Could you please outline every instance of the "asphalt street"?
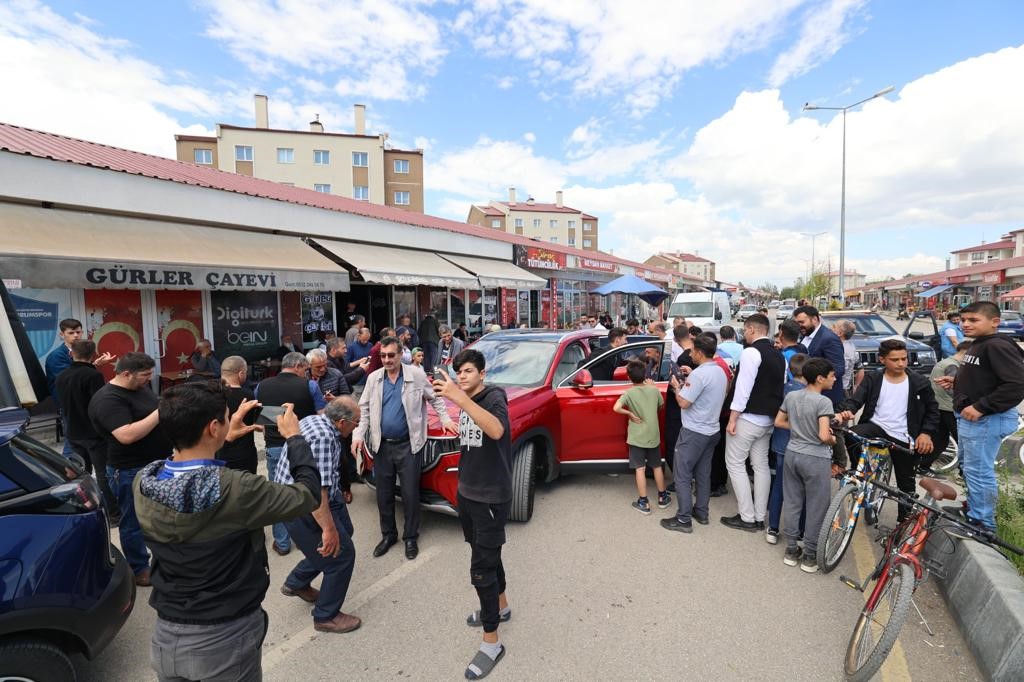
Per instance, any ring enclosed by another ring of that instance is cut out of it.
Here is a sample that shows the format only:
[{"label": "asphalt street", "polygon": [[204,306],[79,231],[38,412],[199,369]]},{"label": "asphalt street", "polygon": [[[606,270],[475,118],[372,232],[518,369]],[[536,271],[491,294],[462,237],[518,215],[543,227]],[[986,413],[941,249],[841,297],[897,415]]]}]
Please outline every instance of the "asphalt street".
[{"label": "asphalt street", "polygon": [[[508,653],[490,678],[497,680],[607,679],[840,680],[846,644],[865,597],[839,582],[841,573],[861,578],[871,569],[877,549],[862,527],[841,566],[830,575],[809,575],[782,563],[783,546],[767,546],[762,535],[732,530],[718,523],[718,516],[736,513],[732,495],[712,500],[712,523],[686,535],[663,530],[658,523],[672,508],[644,517],[629,506],[636,492],[630,476],[589,475],[569,477],[538,488],[535,517],[530,523],[509,525],[505,557],[513,619],[499,630]],[[345,609],[363,618],[362,629],[346,635],[315,634],[307,604],[281,595],[277,589],[299,557],[270,555],[271,587],[265,602],[271,624],[262,655],[266,680],[459,679],[478,644],[480,631],[465,626],[464,619],[478,605],[468,575],[469,551],[456,518],[424,513],[420,557],[410,563],[398,545],[382,559],[370,554],[379,537],[373,490],[357,485],[351,511],[356,531],[357,564]],[[914,599],[936,634],[930,637],[913,612],[880,679],[982,679],[933,581],[919,587]],[[76,660],[82,681],[153,680],[147,653],[155,616],[148,604],[149,588],[141,588],[133,615],[115,640],[96,661]]]}]

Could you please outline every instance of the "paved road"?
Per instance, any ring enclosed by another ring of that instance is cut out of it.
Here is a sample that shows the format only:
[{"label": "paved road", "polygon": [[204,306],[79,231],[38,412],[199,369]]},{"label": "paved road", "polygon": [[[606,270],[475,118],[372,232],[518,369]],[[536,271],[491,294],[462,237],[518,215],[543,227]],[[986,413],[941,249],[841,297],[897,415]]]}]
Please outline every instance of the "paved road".
[{"label": "paved road", "polygon": [[[736,512],[732,496],[712,500],[712,524],[687,536],[662,530],[657,522],[667,511],[643,517],[629,506],[634,493],[630,476],[574,476],[539,488],[535,517],[530,523],[510,525],[505,556],[514,619],[500,630],[509,651],[492,680],[605,679],[839,680],[847,640],[864,598],[838,581],[838,574],[862,576],[872,566],[875,548],[862,528],[842,567],[829,576],[807,574],[782,564],[782,546],[768,546],[761,535],[730,530],[718,523],[718,516]],[[346,608],[363,618],[363,628],[346,636],[314,634],[306,604],[280,595],[276,590],[298,558],[270,555],[271,588],[265,604],[272,624],[264,648],[265,678],[271,681],[330,679],[460,679],[480,635],[462,622],[476,604],[468,579],[469,554],[456,519],[425,513],[420,558],[409,563],[397,548],[381,559],[372,559],[371,549],[378,540],[376,510],[371,490],[357,485],[351,511],[356,529],[357,565]],[[933,582],[920,587],[915,599],[937,634],[931,638],[912,616],[881,679],[982,679]],[[111,646],[95,662],[77,661],[81,680],[106,681],[153,679],[148,663],[148,642],[155,618],[143,588],[132,616]]]}]

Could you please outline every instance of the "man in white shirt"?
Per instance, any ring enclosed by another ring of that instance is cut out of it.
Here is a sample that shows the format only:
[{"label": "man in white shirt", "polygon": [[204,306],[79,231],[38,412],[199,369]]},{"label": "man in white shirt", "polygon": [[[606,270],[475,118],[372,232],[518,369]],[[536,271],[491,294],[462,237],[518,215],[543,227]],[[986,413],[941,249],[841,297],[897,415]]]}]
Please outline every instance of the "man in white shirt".
[{"label": "man in white shirt", "polygon": [[[753,532],[763,531],[771,480],[768,459],[769,442],[775,418],[783,399],[786,368],[786,361],[769,336],[769,319],[760,313],[745,319],[743,330],[744,338],[748,345],[741,353],[730,417],[726,430],[726,449],[725,458],[730,480],[737,499],[738,513],[730,517],[721,516],[721,522],[731,528]],[[753,496],[745,465],[748,456],[754,470],[754,483]]]}]

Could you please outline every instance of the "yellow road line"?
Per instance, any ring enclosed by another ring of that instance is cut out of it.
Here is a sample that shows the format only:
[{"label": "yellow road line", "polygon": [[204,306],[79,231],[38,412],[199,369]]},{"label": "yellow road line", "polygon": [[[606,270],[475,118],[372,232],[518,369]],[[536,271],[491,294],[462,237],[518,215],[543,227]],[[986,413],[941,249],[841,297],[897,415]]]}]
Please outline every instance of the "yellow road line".
[{"label": "yellow road line", "polygon": [[[877,561],[872,544],[868,538],[868,532],[875,533],[874,529],[868,529],[862,522],[854,533],[851,542],[858,575],[862,583],[874,569]],[[909,668],[905,653],[898,638],[880,671],[880,678],[885,682],[901,682],[911,680]],[[865,603],[870,595],[865,593]]]}]

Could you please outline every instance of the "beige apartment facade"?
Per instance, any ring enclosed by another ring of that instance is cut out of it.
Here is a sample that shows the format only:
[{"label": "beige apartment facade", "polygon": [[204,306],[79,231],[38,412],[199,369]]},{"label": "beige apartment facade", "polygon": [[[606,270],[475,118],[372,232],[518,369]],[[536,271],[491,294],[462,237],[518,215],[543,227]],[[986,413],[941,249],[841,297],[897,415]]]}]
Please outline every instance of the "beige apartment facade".
[{"label": "beige apartment facade", "polygon": [[400,150],[387,147],[387,134],[365,135],[365,110],[362,104],[354,106],[354,133],[327,133],[319,120],[311,121],[309,131],[270,129],[266,96],[256,95],[256,127],[217,124],[215,137],[175,135],[178,160],[321,192],[422,213],[424,209],[423,174],[423,150]]},{"label": "beige apartment facade", "polygon": [[515,188],[509,188],[508,201],[492,201],[485,205],[472,205],[467,219],[468,223],[515,234],[543,242],[595,251],[599,250],[599,239],[598,218],[564,204],[562,191],[556,191],[555,203],[539,203],[531,196],[524,202],[517,201]]},{"label": "beige apartment facade", "polygon": [[685,275],[697,277],[706,282],[716,282],[715,262],[695,254],[676,251],[678,252],[659,252],[646,259],[645,264],[664,268]]}]

